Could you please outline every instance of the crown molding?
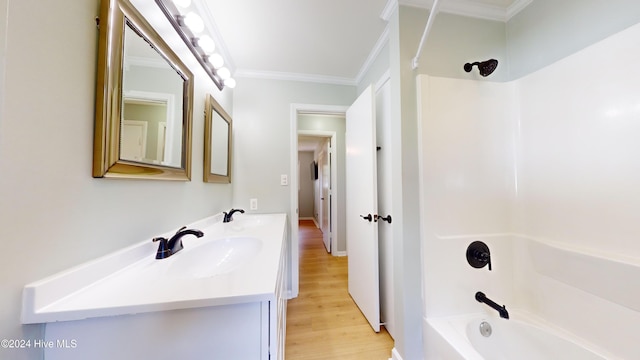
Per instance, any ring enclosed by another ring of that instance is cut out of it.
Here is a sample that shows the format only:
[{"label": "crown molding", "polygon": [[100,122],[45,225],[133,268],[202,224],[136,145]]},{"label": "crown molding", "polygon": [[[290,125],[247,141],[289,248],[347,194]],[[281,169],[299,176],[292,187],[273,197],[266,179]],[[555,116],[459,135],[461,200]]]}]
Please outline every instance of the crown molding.
[{"label": "crown molding", "polygon": [[516,0],[512,5],[507,8],[507,20],[511,19],[511,18],[517,14],[533,2],[533,0]]},{"label": "crown molding", "polygon": [[369,55],[365,61],[355,79],[355,83],[358,84],[360,83],[375,61],[379,55],[386,44],[388,43],[390,30],[388,23],[383,32],[377,41]]},{"label": "crown molding", "polygon": [[[530,4],[534,0],[517,0],[507,8],[489,4],[482,4],[468,0],[449,0],[441,3],[438,11],[452,14],[489,20],[507,22],[513,16]],[[422,8],[430,10],[434,1],[431,0],[425,1],[423,0],[399,0],[400,5]]]},{"label": "crown molding", "polygon": [[398,7],[398,0],[388,0],[383,10],[380,15],[381,16],[379,17],[385,21],[389,21],[391,17],[391,16]]},{"label": "crown molding", "polygon": [[307,82],[336,85],[357,86],[362,80],[379,55],[389,39],[389,27],[387,26],[377,41],[361,68],[357,75],[354,79],[349,78],[329,76],[309,74],[293,73],[282,72],[262,71],[243,69],[238,69],[235,74],[235,78],[251,78],[275,80],[294,81]]},{"label": "crown molding", "polygon": [[293,81],[308,82],[326,84],[339,85],[356,86],[357,84],[355,79],[340,77],[308,74],[281,72],[252,70],[246,69],[238,69],[235,74],[235,78],[244,78],[265,79],[274,80]]}]

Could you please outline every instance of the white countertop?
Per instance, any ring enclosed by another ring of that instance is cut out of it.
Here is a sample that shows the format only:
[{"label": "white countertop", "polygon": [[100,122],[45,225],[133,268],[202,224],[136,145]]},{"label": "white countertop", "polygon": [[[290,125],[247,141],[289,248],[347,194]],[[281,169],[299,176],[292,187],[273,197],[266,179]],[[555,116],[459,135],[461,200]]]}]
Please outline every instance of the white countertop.
[{"label": "white countertop", "polygon": [[[187,227],[202,230],[205,234],[201,239],[191,235],[183,237],[184,249],[168,258],[159,260],[155,259],[158,243],[152,243],[150,239],[117,252],[25,286],[23,296],[22,324],[77,320],[89,318],[222,305],[251,302],[274,300],[286,225],[286,214],[249,215],[236,213],[233,222],[222,224],[220,214],[195,222]],[[191,249],[196,252],[199,243],[224,238],[244,236],[262,239],[260,251],[251,260],[231,272],[203,278],[197,278],[170,272],[168,267]]]}]

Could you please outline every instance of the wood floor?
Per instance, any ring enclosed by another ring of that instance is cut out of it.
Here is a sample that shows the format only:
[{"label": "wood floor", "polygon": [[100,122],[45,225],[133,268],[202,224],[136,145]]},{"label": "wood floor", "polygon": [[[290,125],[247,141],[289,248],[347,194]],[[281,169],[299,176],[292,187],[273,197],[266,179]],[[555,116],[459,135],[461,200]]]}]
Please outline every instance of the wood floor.
[{"label": "wood floor", "polygon": [[347,285],[347,257],[333,257],[326,252],[322,240],[322,233],[311,220],[301,220],[299,224],[300,276],[300,289],[298,297],[288,301],[285,358],[289,360],[317,360],[321,359],[360,360],[386,360],[390,358],[394,342],[383,326],[380,333],[374,332],[349,295]]}]

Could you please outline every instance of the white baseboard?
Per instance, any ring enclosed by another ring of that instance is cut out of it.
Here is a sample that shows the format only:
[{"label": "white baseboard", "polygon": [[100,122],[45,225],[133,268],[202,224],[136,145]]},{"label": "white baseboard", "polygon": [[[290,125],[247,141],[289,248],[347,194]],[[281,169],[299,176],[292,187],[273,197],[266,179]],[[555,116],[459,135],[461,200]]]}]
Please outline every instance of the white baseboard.
[{"label": "white baseboard", "polygon": [[331,253],[333,254],[331,255],[339,257],[346,256],[347,256],[347,252],[345,251],[336,251]]},{"label": "white baseboard", "polygon": [[316,227],[319,228],[320,228],[320,227],[316,219],[314,218],[316,217],[300,217],[299,220],[309,220],[313,221]]},{"label": "white baseboard", "polygon": [[395,347],[392,350],[392,358],[389,359],[391,360],[402,360],[402,358]]},{"label": "white baseboard", "polygon": [[388,360],[402,360],[402,356],[400,356],[400,355],[396,349],[397,348],[393,348],[392,350],[391,348],[391,358]]}]

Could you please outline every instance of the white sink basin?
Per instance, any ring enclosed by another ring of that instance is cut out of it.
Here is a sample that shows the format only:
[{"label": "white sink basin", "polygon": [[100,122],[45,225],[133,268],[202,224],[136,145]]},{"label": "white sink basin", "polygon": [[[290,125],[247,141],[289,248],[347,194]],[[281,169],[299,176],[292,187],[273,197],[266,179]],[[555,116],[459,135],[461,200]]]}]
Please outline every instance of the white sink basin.
[{"label": "white sink basin", "polygon": [[203,244],[189,249],[186,248],[180,252],[174,255],[174,258],[168,269],[168,275],[171,276],[185,278],[203,278],[232,272],[252,260],[260,251],[262,247],[262,242],[260,239],[251,237],[229,237],[220,239],[210,240]]}]

